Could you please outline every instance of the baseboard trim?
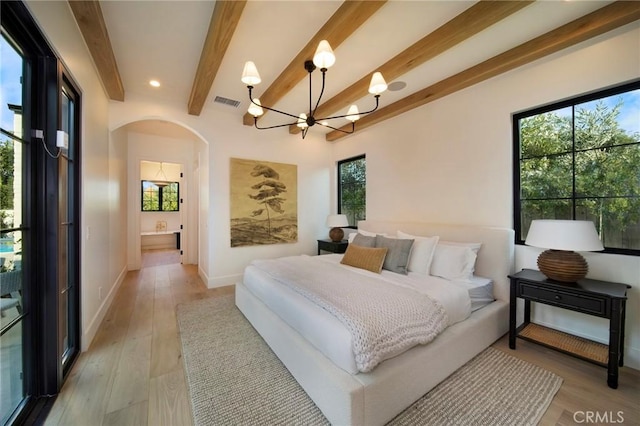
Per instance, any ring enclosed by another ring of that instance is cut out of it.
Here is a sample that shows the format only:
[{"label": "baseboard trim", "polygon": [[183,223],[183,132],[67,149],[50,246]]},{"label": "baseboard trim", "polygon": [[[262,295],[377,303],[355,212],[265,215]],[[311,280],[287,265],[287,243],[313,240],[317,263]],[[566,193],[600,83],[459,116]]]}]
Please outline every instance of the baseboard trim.
[{"label": "baseboard trim", "polygon": [[96,334],[100,325],[104,318],[108,309],[113,301],[113,300],[129,269],[125,266],[121,271],[106,297],[105,297],[96,313],[87,326],[83,328],[81,340],[81,351],[84,352],[88,349]]},{"label": "baseboard trim", "polygon": [[204,282],[208,284],[207,285],[208,288],[215,288],[228,286],[233,285],[237,282],[242,280],[243,274],[235,274],[231,275],[210,278]]}]

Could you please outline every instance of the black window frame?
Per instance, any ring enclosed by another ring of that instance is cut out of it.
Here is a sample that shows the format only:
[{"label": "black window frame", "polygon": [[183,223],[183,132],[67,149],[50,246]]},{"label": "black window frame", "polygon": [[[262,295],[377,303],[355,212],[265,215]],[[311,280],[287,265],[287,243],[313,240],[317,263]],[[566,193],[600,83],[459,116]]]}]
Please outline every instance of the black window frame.
[{"label": "black window frame", "polygon": [[[23,188],[22,246],[23,292],[23,399],[7,420],[7,424],[41,424],[80,353],[80,339],[72,350],[63,355],[58,344],[60,307],[58,298],[59,230],[58,194],[59,160],[45,151],[56,152],[55,135],[60,128],[61,110],[60,90],[63,84],[71,86],[77,93],[77,105],[78,116],[73,130],[77,136],[74,155],[75,167],[68,176],[74,182],[69,195],[80,201],[81,151],[80,127],[82,110],[82,94],[67,69],[50,46],[26,5],[21,1],[6,1],[1,4],[0,21],[9,38],[21,49],[24,56],[22,122],[24,133]],[[71,266],[69,273],[75,276],[77,289],[82,287],[80,280],[80,203],[74,203],[74,242],[69,251],[78,254],[78,261]],[[79,290],[68,301],[74,308],[68,311],[73,317],[69,336],[80,337]],[[42,129],[45,139],[33,137],[29,130]]]},{"label": "black window frame", "polygon": [[[160,186],[149,180],[141,180],[141,212],[180,212],[180,186],[179,182],[168,182],[168,185],[164,186]],[[144,186],[146,182],[155,185],[158,189],[158,203],[159,209],[144,209],[144,194],[145,190]],[[176,185],[176,210],[167,210],[163,209],[163,197],[164,189],[169,187],[172,183]]]},{"label": "black window frame", "polygon": [[[362,154],[360,155],[341,160],[337,162],[337,213],[339,214],[343,213],[342,210],[342,183],[341,166],[345,164],[364,159],[366,161],[366,154]],[[361,220],[366,219],[366,171],[365,173],[365,180],[364,184],[365,190],[365,201],[363,207],[364,216]],[[357,222],[356,224],[348,226],[344,228],[357,229]],[[365,163],[365,171],[366,169],[366,162]]]},{"label": "black window frame", "polygon": [[[522,217],[521,200],[521,166],[520,131],[519,123],[521,119],[570,107],[578,106],[584,103],[594,101],[640,89],[640,79],[617,85],[535,108],[512,114],[513,165],[513,205],[515,240],[516,245],[525,245],[522,237],[523,225],[521,221]],[[571,171],[573,181],[572,185],[571,198],[565,198],[571,202],[571,220],[576,220],[576,201],[587,198],[609,198],[601,196],[576,196],[576,171],[574,166]],[[640,249],[634,249],[605,246],[604,253],[640,256]],[[566,152],[574,156],[584,150],[577,150],[575,144],[575,133],[574,133],[572,149]],[[634,143],[626,144],[630,146],[640,145],[640,139]]]}]

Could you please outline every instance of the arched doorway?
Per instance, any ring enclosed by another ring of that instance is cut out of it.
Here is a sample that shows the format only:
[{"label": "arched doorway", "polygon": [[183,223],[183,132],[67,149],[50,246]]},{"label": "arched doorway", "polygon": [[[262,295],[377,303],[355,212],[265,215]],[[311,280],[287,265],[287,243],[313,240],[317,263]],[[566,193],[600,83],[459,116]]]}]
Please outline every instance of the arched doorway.
[{"label": "arched doorway", "polygon": [[[141,269],[143,243],[147,238],[144,233],[155,231],[157,224],[167,232],[172,231],[168,238],[173,240],[177,247],[178,237],[182,264],[199,264],[202,245],[207,243],[199,238],[199,224],[208,214],[208,206],[200,204],[200,186],[208,180],[208,145],[201,137],[191,130],[180,124],[156,118],[151,118],[130,122],[110,132],[116,160],[120,160],[126,164],[126,172],[116,167],[113,173],[120,173],[120,179],[125,182],[126,191],[121,191],[120,197],[112,197],[113,200],[120,199],[120,206],[126,203],[126,212],[121,212],[122,219],[126,222],[127,258],[126,262],[129,270]],[[181,177],[170,179],[179,183],[178,201],[179,205],[179,220],[158,217],[158,212],[143,212],[143,180],[153,180],[154,172],[146,172],[153,175],[143,178],[144,164],[151,164],[156,174],[159,170],[158,165],[163,165],[163,173],[167,173],[170,164],[179,164]],[[167,222],[165,229],[162,222]]]}]

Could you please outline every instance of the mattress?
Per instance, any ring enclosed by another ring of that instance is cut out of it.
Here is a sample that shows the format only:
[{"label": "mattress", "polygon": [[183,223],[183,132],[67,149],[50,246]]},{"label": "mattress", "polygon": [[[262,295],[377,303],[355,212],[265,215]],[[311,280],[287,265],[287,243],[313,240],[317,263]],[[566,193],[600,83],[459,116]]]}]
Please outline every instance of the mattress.
[{"label": "mattress", "polygon": [[[300,294],[266,275],[254,265],[250,265],[245,271],[243,282],[248,289],[283,320],[309,341],[317,349],[339,367],[350,374],[357,374],[358,370],[353,356],[351,335],[342,323],[335,317]],[[402,275],[384,270],[379,274],[343,265],[339,265],[356,273],[375,276],[397,285],[407,287],[428,295],[442,304],[447,313],[449,326],[465,319],[471,314],[472,304],[469,294],[477,292],[489,284],[490,280],[477,279],[469,283],[456,283],[440,278],[416,274]],[[319,267],[327,263],[339,264],[342,254],[313,256]]]}]

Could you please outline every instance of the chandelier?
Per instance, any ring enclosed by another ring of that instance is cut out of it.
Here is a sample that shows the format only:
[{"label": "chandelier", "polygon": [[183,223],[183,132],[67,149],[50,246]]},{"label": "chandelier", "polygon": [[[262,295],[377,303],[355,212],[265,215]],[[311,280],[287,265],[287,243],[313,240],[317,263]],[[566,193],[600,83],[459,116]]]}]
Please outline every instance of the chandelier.
[{"label": "chandelier", "polygon": [[[357,105],[351,105],[346,114],[319,118],[315,114],[324,93],[326,71],[334,64],[336,59],[332,49],[327,40],[322,40],[319,44],[312,61],[308,60],[304,62],[304,67],[309,75],[309,108],[307,113],[303,112],[297,115],[278,110],[261,104],[259,98],[253,98],[252,93],[254,86],[260,83],[261,79],[255,64],[251,61],[245,62],[241,80],[248,87],[250,103],[248,111],[254,118],[254,125],[258,130],[263,130],[294,125],[302,129],[302,138],[304,139],[309,128],[317,124],[348,134],[355,132],[355,123],[361,116],[374,112],[378,108],[380,94],[387,90],[387,85],[381,73],[376,71],[372,76],[368,91],[375,96],[375,108],[365,112],[359,112]],[[295,121],[277,125],[265,127],[258,127],[258,117],[264,114],[263,108],[294,118]],[[320,94],[314,106],[312,99],[312,72],[319,67],[322,74],[322,85]],[[351,130],[347,131],[331,126],[328,121],[343,118],[351,122]]]}]

